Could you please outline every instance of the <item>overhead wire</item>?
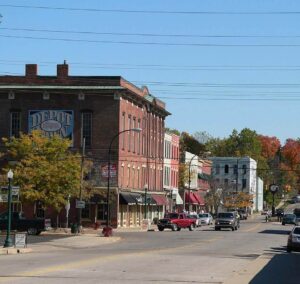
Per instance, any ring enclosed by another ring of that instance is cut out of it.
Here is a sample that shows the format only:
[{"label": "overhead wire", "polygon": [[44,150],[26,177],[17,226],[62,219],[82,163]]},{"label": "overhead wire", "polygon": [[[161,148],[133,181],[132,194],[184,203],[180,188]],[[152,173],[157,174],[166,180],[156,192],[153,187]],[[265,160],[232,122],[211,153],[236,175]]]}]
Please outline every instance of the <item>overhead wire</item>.
[{"label": "overhead wire", "polygon": [[201,34],[179,34],[145,33],[139,33],[117,32],[103,32],[89,31],[67,30],[59,30],[45,29],[27,28],[5,27],[0,27],[0,30],[16,31],[29,32],[57,33],[69,34],[92,35],[96,35],[119,36],[126,36],[149,37],[160,37],[183,38],[261,38],[285,38],[283,39],[290,38],[300,38],[300,35],[273,35],[269,34],[263,35],[246,35],[240,34],[236,35],[232,34],[213,34],[209,35]]},{"label": "overhead wire", "polygon": [[27,5],[0,4],[0,7],[13,8],[31,9],[50,10],[70,11],[91,12],[96,13],[94,12],[101,13],[126,13],[133,14],[131,13],[140,14],[153,14],[188,15],[296,15],[300,14],[300,11],[283,10],[273,11],[215,11],[211,10],[195,11],[186,11],[164,10],[141,10],[119,9],[108,9],[86,8],[64,7],[49,6]]},{"label": "overhead wire", "polygon": [[86,39],[64,38],[39,37],[35,36],[28,36],[12,35],[0,34],[0,37],[6,38],[21,39],[41,40],[54,41],[70,42],[85,43],[91,43],[112,44],[116,44],[135,45],[139,46],[143,45],[158,46],[175,46],[198,47],[277,47],[300,47],[300,44],[242,44],[235,44],[213,43],[182,43],[176,42],[178,43],[164,42],[149,42],[143,41],[145,42],[134,41],[106,40]]}]

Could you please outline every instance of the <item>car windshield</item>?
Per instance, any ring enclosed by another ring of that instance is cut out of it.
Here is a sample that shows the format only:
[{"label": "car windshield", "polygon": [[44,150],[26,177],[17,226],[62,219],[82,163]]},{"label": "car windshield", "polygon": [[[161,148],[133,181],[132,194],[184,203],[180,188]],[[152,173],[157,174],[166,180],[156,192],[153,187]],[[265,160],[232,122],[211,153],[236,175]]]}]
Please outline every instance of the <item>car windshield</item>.
[{"label": "car windshield", "polygon": [[165,218],[176,219],[178,218],[178,214],[176,213],[169,213],[167,214],[166,214]]},{"label": "car windshield", "polygon": [[293,232],[293,234],[299,234],[300,236],[300,227],[296,227]]},{"label": "car windshield", "polygon": [[294,212],[294,214],[298,217],[300,217],[300,213],[299,209],[295,209]]},{"label": "car windshield", "polygon": [[189,218],[197,219],[197,215],[188,215],[188,219]]},{"label": "car windshield", "polygon": [[296,215],[292,214],[287,214],[283,216],[285,217],[284,218],[292,219],[296,217]]},{"label": "car windshield", "polygon": [[233,218],[234,217],[233,213],[218,213],[218,218]]},{"label": "car windshield", "polygon": [[199,214],[200,219],[201,218],[205,217],[209,217],[208,214]]}]

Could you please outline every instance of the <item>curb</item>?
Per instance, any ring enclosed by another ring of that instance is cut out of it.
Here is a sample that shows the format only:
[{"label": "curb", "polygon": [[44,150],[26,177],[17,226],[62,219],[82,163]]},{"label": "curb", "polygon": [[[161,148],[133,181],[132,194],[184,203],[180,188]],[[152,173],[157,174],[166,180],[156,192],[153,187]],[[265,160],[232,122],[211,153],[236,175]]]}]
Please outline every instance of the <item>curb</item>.
[{"label": "curb", "polygon": [[32,249],[30,248],[1,248],[0,251],[0,255],[14,255],[18,254],[31,253],[32,251]]}]

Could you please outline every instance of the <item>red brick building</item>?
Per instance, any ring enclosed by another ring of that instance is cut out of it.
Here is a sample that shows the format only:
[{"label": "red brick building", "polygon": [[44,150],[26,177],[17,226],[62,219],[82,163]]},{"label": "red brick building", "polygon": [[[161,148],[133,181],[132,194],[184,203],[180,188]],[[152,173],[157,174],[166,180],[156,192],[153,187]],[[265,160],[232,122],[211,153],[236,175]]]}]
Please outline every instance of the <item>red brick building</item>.
[{"label": "red brick building", "polygon": [[[86,202],[86,208],[82,210],[82,220],[91,223],[97,221],[104,222],[106,218],[107,199],[106,198],[108,150],[112,138],[121,131],[133,128],[142,128],[141,132],[128,131],[117,137],[112,145],[111,194],[110,207],[111,225],[116,226],[139,226],[146,213],[153,217],[162,214],[165,200],[163,189],[163,157],[164,121],[168,113],[163,102],[151,95],[146,87],[139,88],[119,76],[70,76],[68,64],[57,65],[57,76],[40,76],[37,71],[38,67],[34,64],[26,65],[25,76],[0,76],[0,137],[18,136],[20,132],[29,133],[35,129],[40,129],[47,135],[52,135],[54,130],[46,127],[49,120],[54,121],[62,127],[54,132],[72,140],[74,150],[80,151],[85,137],[86,156],[93,160],[93,170],[91,174],[91,178],[98,192],[95,196]],[[33,206],[24,204],[15,205],[15,210],[25,210],[27,215],[33,216],[39,214],[54,218],[50,209],[42,213],[38,201]],[[71,206],[70,216],[71,222],[75,217],[75,207]],[[65,214],[62,210],[59,222],[64,222]],[[146,209],[144,195],[147,191]],[[0,150],[4,150],[1,143]]]}]

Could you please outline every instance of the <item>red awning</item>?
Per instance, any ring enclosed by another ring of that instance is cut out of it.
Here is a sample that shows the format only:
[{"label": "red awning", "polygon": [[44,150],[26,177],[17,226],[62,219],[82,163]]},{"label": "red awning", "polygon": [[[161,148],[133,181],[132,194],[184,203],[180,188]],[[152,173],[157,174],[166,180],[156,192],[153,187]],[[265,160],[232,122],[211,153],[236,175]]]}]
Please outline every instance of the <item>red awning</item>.
[{"label": "red awning", "polygon": [[196,198],[192,192],[188,193],[190,192],[186,192],[185,197],[186,197],[185,200],[186,205],[188,203],[195,204],[199,204],[198,200]]},{"label": "red awning", "polygon": [[163,206],[161,205],[166,205],[168,204],[167,201],[166,197],[163,195],[151,194],[151,197],[155,200],[156,204],[156,205]]},{"label": "red awning", "polygon": [[199,205],[204,206],[205,204],[204,198],[199,194],[201,193],[194,193],[194,195],[197,200],[199,204]]}]

